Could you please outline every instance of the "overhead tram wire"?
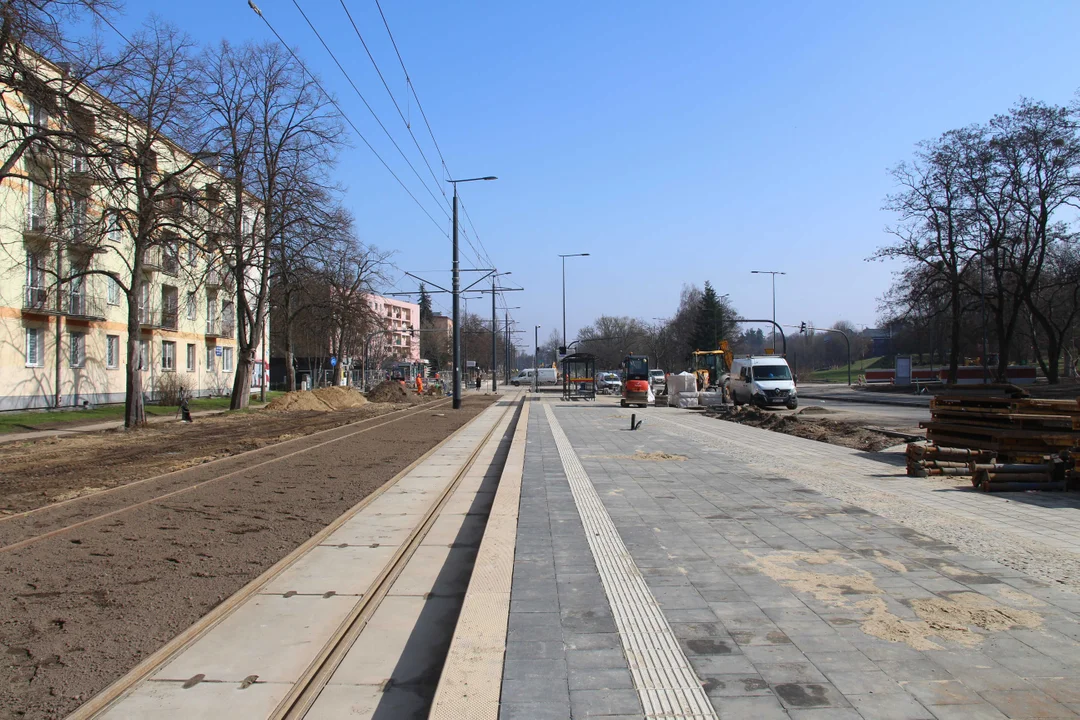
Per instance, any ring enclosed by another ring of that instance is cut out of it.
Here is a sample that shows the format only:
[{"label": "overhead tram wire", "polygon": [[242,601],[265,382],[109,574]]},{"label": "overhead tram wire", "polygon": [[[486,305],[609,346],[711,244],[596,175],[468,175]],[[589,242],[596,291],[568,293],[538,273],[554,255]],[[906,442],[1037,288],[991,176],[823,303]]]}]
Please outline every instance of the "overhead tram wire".
[{"label": "overhead tram wire", "polygon": [[430,136],[438,154],[443,168],[448,177],[452,177],[449,172],[445,159],[438,144],[432,129],[414,86],[411,81],[411,77],[406,68],[402,57],[385,15],[378,0],[374,0],[389,37],[405,76],[407,85],[412,93]]},{"label": "overhead tram wire", "polygon": [[426,183],[407,156],[353,81],[349,74],[300,6],[298,0],[292,0],[293,4],[346,79],[349,84],[371,114],[390,141],[428,193],[436,202],[448,220],[450,215]]},{"label": "overhead tram wire", "polygon": [[[292,0],[293,4],[303,17],[305,21],[344,76],[354,91],[361,100],[391,142],[421,183],[428,194],[438,203],[438,199],[427,185],[425,180],[420,175],[418,171],[401,148],[355,84],[350,76],[306,14],[300,6],[297,0]],[[485,247],[483,253],[478,250],[469,237],[467,233],[461,230],[461,234],[472,249],[475,256],[476,264],[479,266],[486,263],[493,266],[490,256],[487,253]],[[406,122],[407,128],[431,173],[437,187],[443,195],[445,200],[446,194],[430,166],[428,161],[411,130]],[[449,214],[440,204],[440,208],[448,220],[450,218]],[[391,98],[401,115],[400,109],[391,92]],[[376,70],[382,78],[382,75],[376,63]],[[365,51],[367,48],[366,44],[364,44]],[[376,62],[372,58],[373,65]],[[361,37],[362,44],[365,43]],[[386,91],[390,92],[388,86]],[[476,242],[480,242],[478,237]],[[347,7],[345,12],[348,14]],[[482,241],[480,244],[483,249]],[[369,51],[369,57],[372,57]],[[385,79],[384,86],[386,86]],[[357,33],[359,37],[359,31]]]},{"label": "overhead tram wire", "polygon": [[[402,55],[391,30],[389,26],[388,21],[378,0],[374,0],[397,57],[406,80],[407,85],[417,105],[438,155],[444,171],[449,178],[451,175],[432,128],[414,85],[411,81],[411,77],[405,65]],[[466,209],[463,200],[459,197],[459,202],[471,228],[476,241],[480,246],[480,251],[474,246],[468,234],[462,228],[461,234],[477,256],[478,265],[486,262],[491,268],[496,266],[479,236],[474,224]],[[376,68],[388,92],[393,100],[393,95],[369,50],[368,54]],[[404,122],[405,119],[396,100],[393,101]],[[408,122],[406,120],[406,125],[416,143],[416,139]],[[367,51],[367,46],[361,36],[361,42]],[[344,0],[339,0],[344,8],[345,6]],[[356,34],[360,37],[359,29]],[[352,21],[351,13],[350,16],[350,21]],[[345,12],[348,14],[347,7]],[[356,29],[355,22],[354,29]]]},{"label": "overhead tram wire", "polygon": [[[438,188],[447,202],[450,202],[445,189],[439,180],[413,131],[410,123],[403,113],[378,64],[365,41],[344,0],[339,1],[365,51],[370,60],[408,131],[414,143]],[[411,88],[411,83],[406,73],[406,80]]]},{"label": "overhead tram wire", "polygon": [[315,84],[335,107],[346,122],[415,203],[430,220],[439,228],[442,235],[449,238],[449,234],[440,222],[430,213],[366,138],[336,100],[330,94],[314,74],[309,71],[303,62],[281,36],[252,0],[249,0],[249,5],[263,21],[282,46],[287,50],[303,71],[309,75]]}]

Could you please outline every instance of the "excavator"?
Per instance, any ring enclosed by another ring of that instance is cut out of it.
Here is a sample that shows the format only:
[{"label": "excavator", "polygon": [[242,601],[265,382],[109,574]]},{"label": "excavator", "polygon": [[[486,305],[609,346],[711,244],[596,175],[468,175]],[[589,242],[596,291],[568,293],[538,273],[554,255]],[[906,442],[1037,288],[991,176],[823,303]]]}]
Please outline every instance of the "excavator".
[{"label": "excavator", "polygon": [[728,341],[720,341],[718,350],[696,350],[692,352],[693,364],[693,371],[697,378],[698,389],[714,391],[725,387],[733,359],[733,354],[729,347]]}]

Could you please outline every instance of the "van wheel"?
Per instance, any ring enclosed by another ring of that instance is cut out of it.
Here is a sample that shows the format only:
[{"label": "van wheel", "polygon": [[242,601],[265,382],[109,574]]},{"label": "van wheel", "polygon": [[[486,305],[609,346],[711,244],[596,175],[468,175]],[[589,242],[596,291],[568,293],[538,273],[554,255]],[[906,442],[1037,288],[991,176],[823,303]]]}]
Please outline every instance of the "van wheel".
[{"label": "van wheel", "polygon": [[797,399],[791,399],[786,402],[786,407],[791,410],[797,409],[798,405]]}]

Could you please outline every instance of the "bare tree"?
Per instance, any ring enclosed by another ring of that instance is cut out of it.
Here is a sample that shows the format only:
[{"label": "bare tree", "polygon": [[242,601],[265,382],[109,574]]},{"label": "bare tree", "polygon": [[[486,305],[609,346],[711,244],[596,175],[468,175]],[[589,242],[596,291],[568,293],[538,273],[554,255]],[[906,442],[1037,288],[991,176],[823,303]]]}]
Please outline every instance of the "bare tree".
[{"label": "bare tree", "polygon": [[[198,144],[198,118],[195,112],[200,91],[192,40],[168,25],[153,20],[130,41],[132,50],[124,66],[104,76],[102,90],[118,109],[98,114],[89,157],[103,160],[91,163],[90,171],[99,181],[103,210],[96,234],[80,236],[94,255],[109,251],[118,257],[119,270],[86,268],[87,273],[107,275],[120,287],[127,300],[127,350],[125,424],[129,429],[145,422],[142,373],[149,358],[141,356],[139,339],[142,325],[161,325],[164,319],[176,320],[176,297],[163,294],[161,307],[152,299],[149,273],[178,274],[182,272],[180,250],[196,231],[191,211],[200,192],[196,184],[206,177]],[[75,217],[75,224],[85,223],[84,217]]]},{"label": "bare tree", "polygon": [[963,313],[962,297],[963,278],[975,255],[969,244],[970,209],[964,190],[962,169],[965,161],[962,142],[955,132],[948,132],[935,141],[920,143],[913,161],[901,163],[890,172],[901,189],[887,198],[886,207],[899,215],[899,223],[888,230],[897,241],[876,251],[875,258],[901,259],[912,263],[921,264],[944,280],[946,286],[952,339],[949,358],[949,381],[955,383],[960,362],[960,338]]},{"label": "bare tree", "polygon": [[220,165],[229,179],[225,195],[230,222],[220,235],[223,259],[238,288],[236,303],[238,357],[230,406],[233,410],[247,406],[255,350],[262,341],[270,302],[270,288],[274,273],[274,248],[296,236],[294,228],[304,221],[296,206],[306,204],[312,183],[330,167],[336,148],[341,144],[340,120],[329,98],[324,95],[311,75],[280,45],[267,43],[236,49],[224,43],[207,56],[207,75],[211,89],[202,100],[209,114],[209,142],[219,149]]}]

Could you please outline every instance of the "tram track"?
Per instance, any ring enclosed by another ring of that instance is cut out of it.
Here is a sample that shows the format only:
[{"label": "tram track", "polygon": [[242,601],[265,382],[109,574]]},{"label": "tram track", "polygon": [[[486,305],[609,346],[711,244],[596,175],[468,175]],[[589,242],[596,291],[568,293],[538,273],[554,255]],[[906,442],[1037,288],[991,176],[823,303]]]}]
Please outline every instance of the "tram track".
[{"label": "tram track", "polygon": [[[299,678],[268,717],[278,720],[303,718],[310,709],[418,549],[455,492],[486,450],[497,449],[507,433],[512,434],[522,403],[516,400],[509,403],[434,498],[429,506],[332,634],[309,663]],[[136,687],[193,645],[317,546],[396,484],[468,426],[468,424],[419,458],[393,478],[247,585],[231,596],[155,653],[70,715],[68,720],[85,720],[109,716],[109,711]]]},{"label": "tram track", "polygon": [[[337,426],[194,466],[130,482],[0,518],[0,554],[11,552],[76,529],[234,477],[416,416],[446,405],[450,400],[438,400]],[[178,482],[181,486],[148,498],[138,499],[88,517],[80,517],[79,508],[127,493],[139,494],[152,485]],[[54,522],[65,523],[41,532],[42,526],[48,527],[50,513],[58,517]],[[205,474],[232,465],[237,468],[209,477]],[[289,445],[301,445],[298,449],[279,454]],[[267,459],[251,463],[252,457],[271,455]],[[334,432],[339,434],[329,439],[318,439]],[[203,478],[185,482],[184,476]],[[71,517],[80,518],[68,523]],[[18,536],[23,528],[23,537]]]}]

